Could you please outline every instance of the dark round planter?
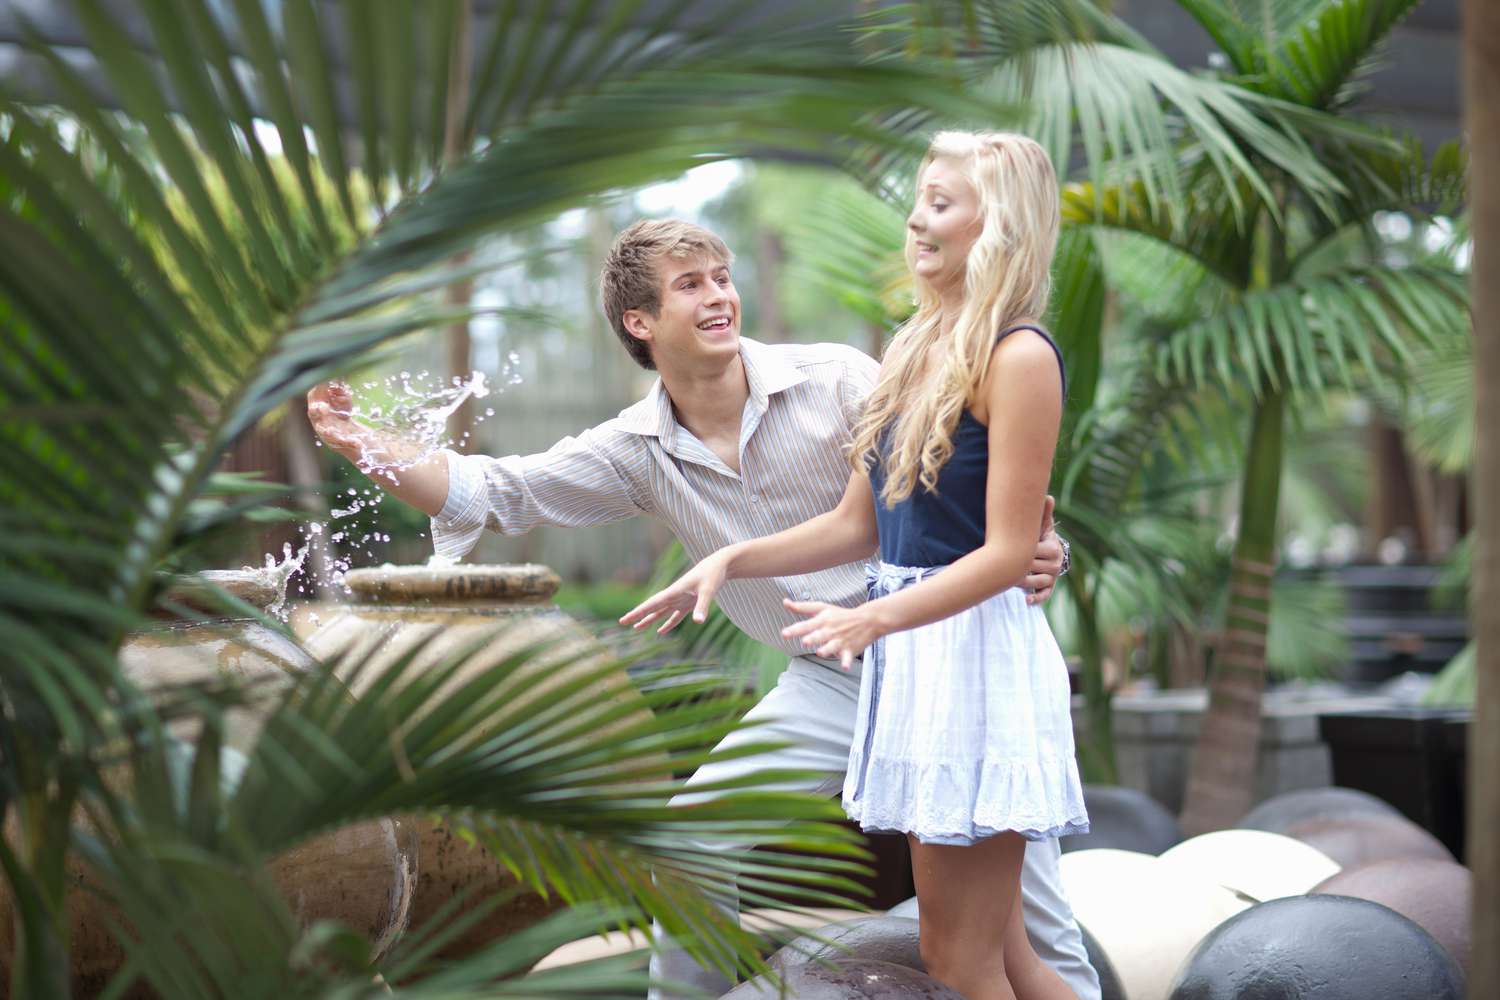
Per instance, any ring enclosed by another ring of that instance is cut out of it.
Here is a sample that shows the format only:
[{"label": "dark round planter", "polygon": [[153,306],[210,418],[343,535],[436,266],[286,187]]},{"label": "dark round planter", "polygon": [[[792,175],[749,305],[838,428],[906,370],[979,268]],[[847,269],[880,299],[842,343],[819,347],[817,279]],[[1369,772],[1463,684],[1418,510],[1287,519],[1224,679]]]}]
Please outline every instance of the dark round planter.
[{"label": "dark round planter", "polygon": [[1100,988],[1100,1000],[1128,1000],[1121,978],[1099,941],[1085,925],[1079,925],[1088,959],[1098,976]]},{"label": "dark round planter", "polygon": [[1451,861],[1416,858],[1399,858],[1380,861],[1343,871],[1319,884],[1310,892],[1360,898],[1384,905],[1416,923],[1442,945],[1466,977],[1469,973],[1472,939],[1472,915],[1473,877],[1468,869]]},{"label": "dark round planter", "polygon": [[919,923],[913,918],[886,915],[863,918],[843,923],[828,925],[796,938],[777,951],[769,961],[771,968],[781,971],[810,962],[825,962],[841,959],[865,959],[889,963],[925,972],[919,948]]},{"label": "dark round planter", "polygon": [[1062,852],[1101,848],[1117,849],[1157,855],[1183,840],[1183,834],[1172,814],[1152,797],[1136,789],[1109,785],[1085,785],[1084,795],[1091,828],[1089,833],[1059,838]]},{"label": "dark round planter", "polygon": [[1436,837],[1401,816],[1350,816],[1338,819],[1319,819],[1302,822],[1291,827],[1287,835],[1318,849],[1345,868],[1356,867],[1384,860],[1402,858],[1453,861],[1451,853]]},{"label": "dark round planter", "polygon": [[1293,826],[1310,820],[1340,819],[1350,816],[1400,816],[1400,811],[1382,799],[1363,791],[1339,787],[1324,787],[1298,790],[1275,796],[1257,805],[1236,824],[1237,828],[1284,834]]},{"label": "dark round planter", "polygon": [[[862,959],[838,959],[825,963],[821,962],[797,964],[786,969],[782,977],[787,1000],[937,1000],[964,1000],[960,994],[922,972],[892,963]],[[764,975],[743,983],[724,995],[723,1000],[763,1000],[778,995],[776,989]]]},{"label": "dark round planter", "polygon": [[1319,895],[1280,899],[1257,905],[1230,919],[1209,934],[1189,958],[1170,994],[1170,1000],[1450,1000],[1462,1000],[1461,975],[1443,947],[1413,921],[1377,903],[1343,896]]}]

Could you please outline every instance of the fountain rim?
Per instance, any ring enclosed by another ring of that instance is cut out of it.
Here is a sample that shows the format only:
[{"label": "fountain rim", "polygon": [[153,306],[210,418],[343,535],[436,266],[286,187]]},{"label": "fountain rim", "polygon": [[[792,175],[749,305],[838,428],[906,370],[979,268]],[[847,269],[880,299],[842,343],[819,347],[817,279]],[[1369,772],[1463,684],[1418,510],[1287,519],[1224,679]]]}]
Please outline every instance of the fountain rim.
[{"label": "fountain rim", "polygon": [[344,583],[353,594],[355,603],[392,604],[460,604],[496,602],[525,603],[545,602],[554,596],[561,585],[561,578],[551,568],[540,564],[460,564],[442,567],[420,565],[368,567],[350,570],[344,574]]}]

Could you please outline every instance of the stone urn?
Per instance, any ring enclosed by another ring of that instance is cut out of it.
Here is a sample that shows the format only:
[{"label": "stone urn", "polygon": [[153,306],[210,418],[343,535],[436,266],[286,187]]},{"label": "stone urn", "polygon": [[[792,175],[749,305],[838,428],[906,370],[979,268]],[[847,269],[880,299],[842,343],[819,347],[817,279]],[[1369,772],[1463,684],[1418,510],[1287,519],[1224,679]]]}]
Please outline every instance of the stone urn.
[{"label": "stone urn", "polygon": [[[498,733],[518,724],[557,725],[577,732],[581,719],[609,717],[599,728],[629,725],[649,717],[650,710],[621,668],[590,684],[586,690],[562,695],[563,713],[556,705],[528,720],[527,710],[571,682],[607,667],[610,655],[587,631],[551,603],[561,580],[548,568],[536,565],[458,565],[444,568],[390,567],[354,570],[345,576],[354,601],[310,636],[306,646],[318,659],[336,663],[355,695],[367,690],[389,667],[413,655],[405,676],[413,677],[467,654],[466,662],[438,688],[438,699],[507,659],[515,669],[496,691],[516,690],[515,698],[501,698],[503,717],[495,723]],[[514,896],[439,952],[442,957],[457,957],[533,924],[561,905],[559,899],[518,892],[519,881],[498,859],[441,823],[412,817],[418,828],[420,870],[411,910],[411,929],[423,928],[455,895],[463,892],[467,905],[506,893]]]},{"label": "stone urn", "polygon": [[[225,616],[213,590],[222,590],[255,609],[266,610],[280,597],[279,589],[256,571],[203,573],[168,592],[163,604],[183,610],[181,617],[164,617],[127,637],[117,656],[123,676],[147,694],[172,685],[221,677],[251,683],[263,698],[226,714],[223,767],[227,783],[236,782],[278,691],[294,676],[316,668],[316,662],[290,638],[252,618]],[[358,823],[308,840],[269,862],[268,872],[301,923],[334,919],[366,935],[378,956],[388,950],[406,926],[416,870],[416,826],[393,817]],[[96,995],[124,965],[125,951],[108,927],[118,921],[118,911],[96,891],[97,877],[76,857],[67,863],[71,890],[66,900],[74,993],[83,996]],[[10,900],[0,884],[0,998],[6,997],[15,930]],[[171,734],[191,744],[200,727],[194,722],[174,723]],[[178,772],[186,782],[191,748],[185,746]],[[128,779],[123,774],[110,783],[124,790]]]},{"label": "stone urn", "polygon": [[[255,619],[226,614],[215,591],[222,591],[263,613],[281,598],[279,586],[263,572],[247,571],[206,571],[181,583],[168,592],[161,604],[183,609],[182,617],[161,617],[155,625],[130,634],[119,651],[120,668],[124,678],[149,693],[158,688],[217,679],[238,681],[252,686],[257,704],[247,709],[232,709],[226,713],[223,745],[247,753],[260,733],[265,708],[293,676],[315,669],[316,663],[294,640]],[[173,728],[173,735],[191,741],[196,737],[196,725],[180,723]]]}]

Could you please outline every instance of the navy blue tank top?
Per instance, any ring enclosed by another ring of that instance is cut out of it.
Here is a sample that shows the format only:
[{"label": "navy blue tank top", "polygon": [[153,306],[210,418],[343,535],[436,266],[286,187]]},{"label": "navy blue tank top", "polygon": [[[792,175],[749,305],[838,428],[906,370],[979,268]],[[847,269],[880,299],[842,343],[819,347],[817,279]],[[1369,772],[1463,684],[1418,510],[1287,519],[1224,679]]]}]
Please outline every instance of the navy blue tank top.
[{"label": "navy blue tank top", "polygon": [[[890,425],[880,439],[877,458],[871,465],[871,483],[876,499],[876,515],[882,561],[893,565],[913,567],[935,567],[947,565],[982,546],[985,535],[985,509],[988,463],[988,429],[965,408],[953,434],[953,453],[939,471],[936,491],[928,491],[919,481],[909,497],[888,509],[879,496],[885,480],[884,460],[888,450]],[[1023,324],[1000,331],[995,342],[1022,328],[1041,334],[1057,354],[1061,371],[1064,363],[1059,348],[1048,333],[1035,325]],[[1066,375],[1063,371],[1063,391],[1066,396]]]}]

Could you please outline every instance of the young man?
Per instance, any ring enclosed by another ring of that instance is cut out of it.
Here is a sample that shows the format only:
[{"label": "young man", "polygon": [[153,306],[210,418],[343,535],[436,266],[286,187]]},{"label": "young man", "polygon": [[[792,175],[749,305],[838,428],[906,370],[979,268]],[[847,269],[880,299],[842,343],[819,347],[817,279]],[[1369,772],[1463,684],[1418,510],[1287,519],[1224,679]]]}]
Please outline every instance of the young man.
[{"label": "young man", "polygon": [[[647,514],[667,522],[694,561],[731,542],[782,530],[837,506],[850,474],[845,450],[879,364],[852,347],[840,345],[765,345],[740,337],[740,301],[729,274],[733,256],[718,236],[691,224],[669,220],[638,222],[618,236],[602,271],[603,309],[625,348],[638,363],[661,376],[646,397],[611,419],[536,455],[499,458],[444,452],[394,476],[373,470],[370,477],[392,494],[431,515],[434,546],[439,555],[457,557],[469,552],[485,528],[515,535],[541,524],[586,526]],[[794,745],[774,755],[711,765],[688,782],[720,781],[755,768],[786,768],[826,775],[804,789],[832,797],[842,786],[858,701],[859,673],[809,655],[780,631],[796,619],[782,606],[787,597],[852,606],[865,600],[864,567],[854,564],[805,576],[729,581],[718,596],[724,611],[745,633],[790,655],[778,684],[746,717],[762,721],[753,734],[727,739],[784,740]],[[1024,918],[1037,951],[1083,1000],[1099,998],[1099,984],[1061,885],[1056,840],[1030,844],[1023,869]],[[350,421],[348,388],[333,382],[310,392],[307,409],[314,428],[327,444],[354,460],[389,446]],[[652,959],[656,975],[719,995],[731,985],[669,946]],[[1064,547],[1049,527],[1025,581],[1034,601],[1046,600],[1062,567]]]}]

